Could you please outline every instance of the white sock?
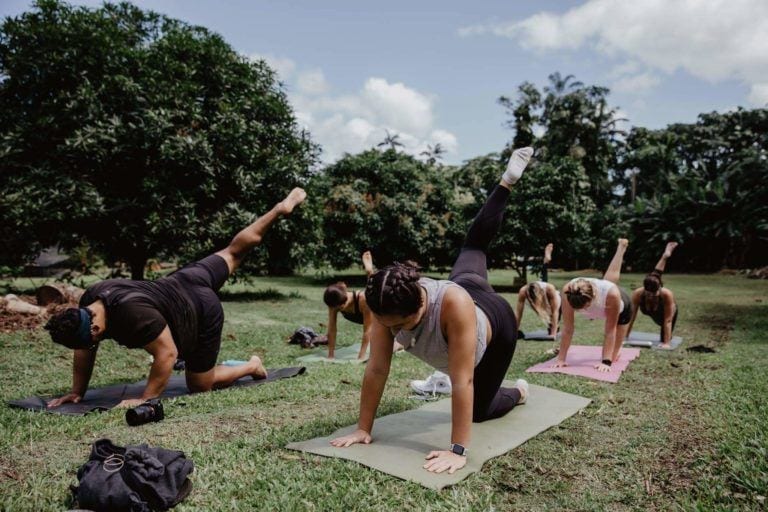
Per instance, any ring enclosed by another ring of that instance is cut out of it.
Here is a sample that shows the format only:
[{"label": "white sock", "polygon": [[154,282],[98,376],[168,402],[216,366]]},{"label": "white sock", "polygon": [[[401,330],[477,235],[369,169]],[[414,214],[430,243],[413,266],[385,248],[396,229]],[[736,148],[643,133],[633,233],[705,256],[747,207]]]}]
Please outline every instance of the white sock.
[{"label": "white sock", "polygon": [[502,176],[502,180],[511,185],[515,184],[520,178],[534,152],[532,147],[525,147],[514,150],[508,162],[506,170]]}]

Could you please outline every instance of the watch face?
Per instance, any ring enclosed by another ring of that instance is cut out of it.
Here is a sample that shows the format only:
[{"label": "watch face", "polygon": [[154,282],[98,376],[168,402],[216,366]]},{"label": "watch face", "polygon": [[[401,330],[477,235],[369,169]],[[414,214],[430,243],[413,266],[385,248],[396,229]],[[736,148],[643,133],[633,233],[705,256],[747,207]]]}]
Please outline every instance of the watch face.
[{"label": "watch face", "polygon": [[453,444],[451,447],[451,451],[456,454],[459,455],[464,455],[465,451],[465,449],[462,445],[458,444]]}]

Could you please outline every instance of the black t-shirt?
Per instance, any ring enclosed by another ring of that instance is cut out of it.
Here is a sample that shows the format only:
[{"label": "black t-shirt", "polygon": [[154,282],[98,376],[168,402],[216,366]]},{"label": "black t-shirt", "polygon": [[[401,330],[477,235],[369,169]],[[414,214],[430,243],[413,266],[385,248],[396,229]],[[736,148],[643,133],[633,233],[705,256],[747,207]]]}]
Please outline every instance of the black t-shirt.
[{"label": "black t-shirt", "polygon": [[111,338],[121,345],[131,348],[140,348],[155,340],[168,324],[180,357],[197,343],[197,309],[178,280],[171,276],[154,281],[138,281],[127,279],[112,279],[103,281],[90,286],[83,295],[80,301],[80,307],[85,307],[98,300],[102,301],[106,310],[106,327],[105,338]]}]

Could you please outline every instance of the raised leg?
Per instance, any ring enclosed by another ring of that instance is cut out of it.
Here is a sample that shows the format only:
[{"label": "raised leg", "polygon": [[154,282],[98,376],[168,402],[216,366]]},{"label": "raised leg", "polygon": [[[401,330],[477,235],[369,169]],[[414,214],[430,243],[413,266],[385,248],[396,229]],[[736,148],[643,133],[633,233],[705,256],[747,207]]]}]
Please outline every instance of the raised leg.
[{"label": "raised leg", "polygon": [[669,242],[666,246],[664,252],[657,263],[655,268],[659,273],[663,273],[665,269],[666,262],[671,256],[674,250],[678,244],[677,242]]},{"label": "raised leg", "polygon": [[450,279],[462,273],[474,273],[487,281],[487,250],[500,228],[511,188],[515,182],[519,179],[533,152],[532,148],[521,148],[513,152],[504,175],[497,186],[492,190],[483,206],[473,220],[469,228],[460,254],[456,261],[452,270]]},{"label": "raised leg", "polygon": [[370,251],[365,251],[362,255],[362,262],[367,276],[370,277],[374,272],[373,264],[372,255]]},{"label": "raised leg", "polygon": [[628,244],[628,239],[620,238],[618,242],[616,251],[603,277],[603,279],[613,282],[615,284],[619,283],[624,254],[625,254]]},{"label": "raised leg", "polygon": [[234,272],[244,259],[248,252],[261,243],[263,237],[272,225],[282,216],[290,214],[306,197],[306,192],[300,188],[294,188],[285,199],[276,205],[268,212],[261,216],[257,220],[237,234],[226,248],[215,253],[227,262],[230,274]]}]

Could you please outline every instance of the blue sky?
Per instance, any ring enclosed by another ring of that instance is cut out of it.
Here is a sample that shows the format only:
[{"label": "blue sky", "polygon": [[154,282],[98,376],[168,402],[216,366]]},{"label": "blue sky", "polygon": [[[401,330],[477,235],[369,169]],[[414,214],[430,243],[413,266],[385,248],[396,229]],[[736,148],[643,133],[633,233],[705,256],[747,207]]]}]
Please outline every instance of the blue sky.
[{"label": "blue sky", "polygon": [[[241,54],[265,59],[278,69],[298,118],[324,149],[323,159],[330,162],[345,152],[357,152],[383,139],[386,130],[400,134],[409,152],[418,153],[428,144],[440,143],[450,150],[445,159],[450,164],[503,148],[513,133],[503,126],[505,113],[495,102],[500,95],[512,95],[523,80],[544,86],[550,73],[572,74],[585,83],[611,87],[610,103],[635,125],[657,128],[673,122],[694,122],[698,113],[768,104],[768,0],[680,0],[478,1],[440,0],[372,2],[356,1],[134,0],[135,4],[218,31]],[[29,1],[4,0],[0,5],[0,16],[17,15],[29,7]],[[75,0],[74,4],[96,6],[101,2]]]}]

